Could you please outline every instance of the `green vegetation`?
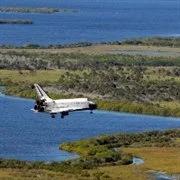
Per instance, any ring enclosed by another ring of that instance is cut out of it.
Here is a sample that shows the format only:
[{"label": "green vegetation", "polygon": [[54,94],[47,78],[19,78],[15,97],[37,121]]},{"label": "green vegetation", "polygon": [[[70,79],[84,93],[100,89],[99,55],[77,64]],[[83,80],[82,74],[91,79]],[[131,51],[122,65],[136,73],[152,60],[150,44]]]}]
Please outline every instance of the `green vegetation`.
[{"label": "green vegetation", "polygon": [[[36,97],[34,93],[31,89],[32,83],[38,83],[43,86],[46,91],[53,97],[57,98],[78,97],[88,97],[97,102],[99,108],[108,110],[148,114],[153,114],[167,116],[180,116],[180,57],[176,56],[172,57],[167,55],[163,56],[125,55],[117,53],[113,54],[113,50],[117,48],[120,51],[122,46],[124,50],[129,48],[136,52],[137,45],[128,47],[127,42],[122,45],[112,45],[96,46],[92,48],[91,43],[77,43],[67,48],[55,49],[61,46],[52,46],[51,49],[41,49],[41,46],[31,45],[16,49],[1,49],[0,54],[0,83],[6,85],[6,94],[32,98]],[[151,38],[149,39],[140,39],[143,45],[150,45],[163,46],[163,44],[169,46],[168,50],[172,53],[177,51],[177,48],[173,48],[167,43],[176,42],[176,47],[178,46],[179,38]],[[152,47],[153,52],[160,50],[156,47]],[[143,46],[138,50],[143,51],[143,47],[147,49],[148,47]],[[162,52],[167,50],[167,46],[165,49],[160,48]],[[97,47],[99,53],[94,53]],[[111,52],[105,53],[106,48]],[[82,45],[86,47],[81,48]]]},{"label": "green vegetation", "polygon": [[33,23],[31,20],[27,20],[15,19],[0,19],[0,24],[28,24],[26,25],[30,24],[34,24]]},{"label": "green vegetation", "polygon": [[[129,40],[127,40],[123,42],[122,43],[122,44],[137,45],[153,46],[163,46],[176,47],[180,47],[180,38],[176,37],[155,37],[151,38],[141,38]],[[118,43],[119,42],[115,43],[118,44]]]},{"label": "green vegetation", "polygon": [[[135,46],[131,49],[135,50],[139,45],[148,46],[168,46],[173,53],[178,50],[172,47],[179,47],[180,42],[179,38],[152,38],[120,42],[108,43],[104,46],[96,47],[103,50],[103,53],[99,52],[94,54],[90,48],[94,45],[90,43],[79,43],[72,45],[58,46],[51,46],[47,49],[43,50],[41,46],[37,45],[28,45],[23,48],[11,49],[13,46],[4,47],[0,51],[0,84],[6,87],[6,94],[21,96],[22,97],[35,98],[35,94],[31,87],[33,83],[40,83],[52,98],[88,97],[96,101],[100,109],[117,111],[160,115],[167,116],[180,116],[180,57],[161,56],[153,56],[113,54],[113,49],[119,45],[124,47],[135,44]],[[158,131],[134,134],[124,134],[106,135],[85,140],[61,144],[60,148],[67,151],[79,154],[79,158],[62,162],[53,162],[49,163],[39,162],[31,162],[0,159],[0,179],[10,179],[16,177],[19,179],[87,179],[124,179],[148,179],[147,171],[151,170],[164,171],[171,173],[180,173],[180,167],[178,166],[180,154],[180,129],[161,132]],[[136,166],[131,164],[133,155],[143,158],[145,162],[142,166]],[[104,53],[104,49],[109,43],[114,45],[109,45],[112,48],[110,53]],[[82,50],[77,47],[84,47]],[[72,50],[77,49],[77,51]]]},{"label": "green vegetation", "polygon": [[31,50],[25,49],[2,49],[0,52],[0,83],[6,85],[6,93],[8,94],[31,98],[35,97],[34,93],[31,89],[32,83],[38,83],[44,87],[52,97],[58,98],[77,97],[88,97],[96,101],[97,101],[99,108],[108,110],[159,115],[170,116],[180,116],[180,64],[179,57],[157,57],[137,55],[105,54],[75,53],[63,51],[63,52],[56,50],[55,51],[38,49]]},{"label": "green vegetation", "polygon": [[169,102],[150,102],[152,103],[144,102],[138,102],[120,101],[110,101],[98,100],[97,103],[99,108],[105,110],[123,112],[135,113],[142,114],[156,115],[165,116],[172,116],[179,117],[180,115],[180,110],[179,112],[180,106],[179,102],[175,103]]},{"label": "green vegetation", "polygon": [[131,56],[133,55],[111,54],[101,54],[103,55],[76,53],[50,53],[50,51],[45,52],[31,51],[26,51],[24,48],[24,51],[8,50],[10,51],[2,52],[0,54],[0,68],[15,69],[37,69],[35,70],[42,69],[60,69],[79,70],[86,69],[84,68],[95,70],[121,70],[122,67],[133,67],[138,69],[138,67],[164,67],[175,66],[180,67],[179,57],[151,57],[147,56],[137,55]]},{"label": "green vegetation", "polygon": [[[128,71],[126,68],[118,71],[113,70],[109,71],[101,70],[96,71],[88,70],[79,71],[77,70],[45,70],[31,71],[33,70],[25,71],[21,70],[17,71],[5,70],[0,70],[0,83],[6,85],[6,94],[15,95],[23,97],[34,98],[35,94],[31,87],[33,83],[40,83],[49,93],[49,95],[55,98],[82,97],[86,96],[97,101],[99,108],[109,110],[127,112],[150,114],[169,116],[179,116],[180,114],[179,91],[180,93],[179,79],[178,74],[176,77],[176,67],[169,68],[171,67],[164,68],[164,73],[159,73],[163,68],[148,68],[145,72],[141,71],[139,72],[144,74],[136,75],[136,68],[128,67]],[[154,78],[157,72],[157,79]],[[168,75],[163,75],[167,73]]]},{"label": "green vegetation", "polygon": [[71,152],[76,152],[85,157],[89,156],[94,158],[95,157],[101,152],[101,149],[105,149],[102,151],[105,152],[108,150],[119,152],[115,149],[125,147],[173,147],[177,145],[176,142],[177,144],[176,138],[177,140],[180,136],[180,130],[178,129],[174,129],[176,130],[156,131],[147,132],[139,133],[119,134],[109,135],[103,135],[96,138],[92,138],[87,140],[81,140],[76,142],[66,143],[63,144],[59,147],[62,149]]},{"label": "green vegetation", "polygon": [[150,170],[158,171],[163,172],[161,171],[171,174],[179,174],[180,172],[179,162],[180,160],[180,148],[176,147],[168,147],[164,148],[154,147],[138,147],[134,148],[124,148],[123,151],[127,153],[131,153],[139,157],[144,157],[145,162],[142,168],[142,169],[147,170],[147,169]]},{"label": "green vegetation", "polygon": [[53,162],[48,164],[41,162],[29,162],[14,160],[6,160],[0,159],[0,168],[21,168],[26,167],[30,169],[32,168],[45,169],[49,170],[58,171],[68,172],[74,170],[91,169],[100,166],[109,165],[113,164],[114,165],[126,165],[132,163],[132,155],[123,152],[118,148],[135,147],[174,147],[178,146],[176,139],[180,137],[180,130],[168,130],[163,132],[157,131],[133,134],[124,134],[106,135],[100,136],[96,138],[92,138],[87,140],[82,140],[74,142],[61,144],[60,148],[70,152],[74,152],[79,153],[80,157],[76,159],[63,162]]},{"label": "green vegetation", "polygon": [[[33,83],[40,83],[52,98],[88,97],[97,102],[99,108],[108,110],[169,116],[180,116],[180,57],[158,56],[152,56],[111,54],[114,47],[120,45],[129,45],[168,46],[173,50],[172,52],[176,51],[175,47],[179,47],[180,42],[179,38],[151,38],[121,42],[105,43],[106,44],[115,44],[112,48],[111,53],[91,53],[89,47],[93,44],[83,43],[78,43],[73,45],[63,46],[59,45],[50,47],[44,50],[38,45],[28,45],[23,48],[11,49],[13,46],[4,47],[0,51],[0,84],[6,87],[6,94],[21,96],[22,97],[35,98],[35,94],[31,87]],[[157,131],[134,134],[124,134],[106,135],[94,138],[61,144],[60,148],[67,151],[79,154],[79,158],[62,162],[53,162],[49,163],[39,162],[30,162],[14,160],[0,160],[0,179],[10,178],[27,179],[95,179],[138,179],[148,179],[147,171],[151,170],[164,171],[171,173],[180,173],[180,166],[178,166],[180,154],[180,129],[161,132]],[[142,166],[136,166],[131,164],[133,155],[143,158],[145,162]],[[72,52],[73,47],[86,47],[81,50],[77,48],[77,52]],[[71,48],[62,49],[69,46]]]},{"label": "green vegetation", "polygon": [[[61,45],[63,44],[51,45],[47,45],[31,44],[26,44],[22,46],[9,45],[5,44],[7,45],[0,45],[1,48],[9,49],[13,48],[14,49],[58,49],[71,48],[86,47],[95,45],[97,45],[89,42],[78,42],[80,43],[65,44]],[[75,10],[72,12],[76,12]]]},{"label": "green vegetation", "polygon": [[[65,44],[63,45],[61,44],[44,46],[37,44],[31,44],[23,46],[16,46],[6,45],[0,47],[4,48],[18,48],[30,49],[28,48],[35,49],[54,49],[69,48],[86,47],[90,46],[103,45],[125,45],[143,46],[150,47],[167,47],[176,48],[180,47],[180,38],[178,37],[149,37],[145,38],[139,38],[121,41],[103,42],[97,43],[85,42],[81,42],[69,44]],[[39,9],[49,9],[53,11],[53,9],[51,8],[36,8]],[[69,10],[65,9],[64,11],[68,11],[77,12],[74,10]],[[6,8],[2,7],[2,11],[4,11]],[[7,9],[8,12],[11,8],[8,8]],[[35,12],[36,9],[33,8]],[[14,9],[16,10],[16,8],[12,8]],[[24,9],[26,9],[25,7]]]},{"label": "green vegetation", "polygon": [[[137,176],[141,179],[146,179],[146,171],[152,168],[155,170],[166,170],[170,173],[179,173],[180,169],[178,168],[172,170],[171,166],[172,164],[176,165],[177,160],[178,162],[179,146],[180,130],[169,130],[162,132],[157,131],[134,134],[124,134],[104,135],[99,137],[93,138],[86,140],[82,140],[70,143],[65,143],[61,145],[61,149],[66,150],[70,152],[74,152],[79,153],[80,157],[76,159],[63,162],[53,162],[49,163],[39,162],[30,162],[14,160],[0,160],[0,178],[2,172],[8,173],[7,172],[9,168],[12,171],[19,172],[18,177],[24,173],[28,173],[30,178],[32,178],[32,172],[34,172],[34,178],[37,178],[37,175],[44,177],[45,173],[48,178],[50,175],[55,178],[60,177],[64,177],[64,179],[77,179],[81,178],[92,179],[104,179],[108,178],[115,179],[119,176],[124,179],[133,178],[131,177]],[[140,166],[140,170],[136,173],[133,166],[129,165],[132,161],[132,155],[136,156],[145,157],[145,167]],[[158,158],[158,163],[154,160]],[[107,173],[110,171],[112,173]],[[165,157],[166,155],[168,159]],[[167,161],[167,163],[163,162]]]}]

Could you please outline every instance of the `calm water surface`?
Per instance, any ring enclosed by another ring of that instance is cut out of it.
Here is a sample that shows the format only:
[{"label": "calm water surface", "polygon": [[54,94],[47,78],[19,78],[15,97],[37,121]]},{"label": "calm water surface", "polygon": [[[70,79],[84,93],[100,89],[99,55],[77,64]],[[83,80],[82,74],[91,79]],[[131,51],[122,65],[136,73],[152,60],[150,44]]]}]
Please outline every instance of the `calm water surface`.
[{"label": "calm water surface", "polygon": [[152,36],[158,35],[167,36],[180,36],[180,0],[0,0],[0,6],[41,7],[56,7],[77,10],[77,12],[71,12],[51,14],[34,14],[4,13],[0,13],[0,19],[5,18],[9,19],[13,18],[28,19],[33,20],[34,24],[32,25],[0,25],[0,44],[20,44],[35,43],[47,45],[48,44],[58,44],[79,42],[85,41],[96,42],[120,40],[133,37]]},{"label": "calm water surface", "polygon": [[180,119],[176,118],[170,118],[151,116],[138,115],[123,113],[117,113],[102,111],[95,111],[93,115],[88,112],[74,112],[64,119],[60,119],[60,115],[55,119],[51,119],[49,115],[44,113],[34,113],[30,110],[33,106],[34,102],[30,100],[23,99],[5,96],[0,96],[0,158],[14,158],[24,160],[42,160],[46,161],[57,160],[63,160],[74,157],[76,156],[63,151],[59,151],[58,147],[61,143],[94,136],[107,133],[124,132],[137,132],[153,130],[160,130],[172,128],[180,128]]}]

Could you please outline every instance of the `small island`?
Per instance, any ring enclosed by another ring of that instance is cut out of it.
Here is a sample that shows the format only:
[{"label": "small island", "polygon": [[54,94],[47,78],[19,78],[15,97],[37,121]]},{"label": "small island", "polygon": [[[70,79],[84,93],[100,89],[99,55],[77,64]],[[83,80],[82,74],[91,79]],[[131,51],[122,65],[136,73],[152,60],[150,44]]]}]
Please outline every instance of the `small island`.
[{"label": "small island", "polygon": [[45,7],[38,8],[32,7],[0,7],[0,12],[3,13],[41,13],[50,14],[60,12],[65,12],[68,10],[66,9],[53,8]]},{"label": "small island", "polygon": [[26,25],[30,24],[34,24],[33,23],[31,20],[27,20],[15,19],[0,19],[0,24],[28,24]]}]

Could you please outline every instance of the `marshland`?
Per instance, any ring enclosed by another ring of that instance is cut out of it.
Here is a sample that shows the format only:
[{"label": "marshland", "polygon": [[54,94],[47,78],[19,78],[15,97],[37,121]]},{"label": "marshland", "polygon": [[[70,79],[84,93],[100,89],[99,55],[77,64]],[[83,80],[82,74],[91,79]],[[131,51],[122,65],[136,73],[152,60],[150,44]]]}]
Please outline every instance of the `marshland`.
[{"label": "marshland", "polygon": [[[0,179],[142,179],[157,178],[161,175],[165,178],[179,178],[180,170],[180,148],[179,144],[180,112],[180,48],[179,4],[175,1],[148,1],[140,0],[134,1],[130,0],[124,1],[71,1],[51,1],[35,0],[27,1],[1,0],[0,5],[0,16],[1,21],[0,36],[0,117],[1,124],[0,129]],[[91,114],[87,111],[70,113],[66,120],[61,120],[59,116],[53,121],[48,114],[31,112],[36,95],[31,88],[34,83],[39,83],[52,98],[64,98],[87,97],[98,104],[98,110]],[[134,158],[140,159],[142,163],[138,165],[133,163]]]}]

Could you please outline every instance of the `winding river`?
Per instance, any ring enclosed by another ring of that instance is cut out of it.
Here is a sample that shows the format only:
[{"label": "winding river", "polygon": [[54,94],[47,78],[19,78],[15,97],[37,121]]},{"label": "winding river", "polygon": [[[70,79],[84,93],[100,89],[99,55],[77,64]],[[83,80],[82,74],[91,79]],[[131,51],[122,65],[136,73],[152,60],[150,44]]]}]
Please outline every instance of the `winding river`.
[{"label": "winding river", "polygon": [[64,119],[60,119],[60,115],[55,118],[57,119],[51,119],[49,115],[44,113],[35,113],[30,110],[33,107],[34,101],[25,99],[0,95],[0,158],[10,158],[22,160],[30,160],[55,161],[64,160],[75,157],[76,155],[59,150],[59,144],[64,142],[77,140],[107,133],[126,132],[137,132],[153,130],[160,130],[174,128],[180,128],[180,118],[150,116],[121,113],[102,111],[95,111],[93,115],[88,112],[74,112]]}]

